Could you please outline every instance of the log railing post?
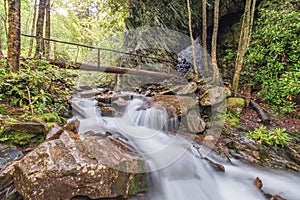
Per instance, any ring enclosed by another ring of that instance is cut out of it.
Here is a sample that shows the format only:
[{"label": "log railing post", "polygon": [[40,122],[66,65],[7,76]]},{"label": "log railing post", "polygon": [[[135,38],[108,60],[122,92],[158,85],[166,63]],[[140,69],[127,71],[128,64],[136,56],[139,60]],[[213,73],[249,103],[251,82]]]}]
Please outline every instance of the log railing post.
[{"label": "log railing post", "polygon": [[140,70],[141,66],[140,65],[141,61],[141,57],[139,56],[137,56],[137,70]]},{"label": "log railing post", "polygon": [[101,70],[100,69],[100,64],[101,58],[100,57],[101,55],[100,48],[97,48],[98,53],[97,60],[97,71]]}]

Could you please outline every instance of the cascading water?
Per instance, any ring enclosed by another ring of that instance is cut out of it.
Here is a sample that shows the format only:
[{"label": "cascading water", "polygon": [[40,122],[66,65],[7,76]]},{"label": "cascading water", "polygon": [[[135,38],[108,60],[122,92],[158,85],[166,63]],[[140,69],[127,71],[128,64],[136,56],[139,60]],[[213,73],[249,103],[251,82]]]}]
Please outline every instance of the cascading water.
[{"label": "cascading water", "polygon": [[[141,99],[134,99],[129,103],[123,116],[118,118],[101,117],[95,113],[95,101],[91,99],[85,99],[81,105],[89,114],[82,120],[80,134],[84,134],[88,130],[98,131],[100,125],[109,130],[118,132],[128,139],[129,143],[137,149],[142,154],[145,159],[147,170],[150,174],[150,184],[148,194],[150,200],[214,200],[218,199],[223,200],[238,200],[243,199],[256,200],[265,199],[261,192],[254,187],[253,181],[258,175],[268,181],[267,184],[273,185],[274,178],[269,178],[276,173],[271,172],[267,175],[258,170],[251,170],[252,174],[247,167],[242,168],[231,165],[225,165],[226,169],[226,173],[218,174],[204,161],[199,156],[189,140],[178,135],[170,132],[177,123],[172,120],[172,124],[164,111],[154,108],[148,108]],[[281,177],[280,183],[275,185],[273,191],[281,191],[282,187],[278,188],[278,185],[288,185],[284,190],[284,196],[295,200],[300,196],[297,193],[296,183],[299,182],[300,178],[296,176],[290,176],[289,178]],[[272,192],[272,187],[268,189]]]}]

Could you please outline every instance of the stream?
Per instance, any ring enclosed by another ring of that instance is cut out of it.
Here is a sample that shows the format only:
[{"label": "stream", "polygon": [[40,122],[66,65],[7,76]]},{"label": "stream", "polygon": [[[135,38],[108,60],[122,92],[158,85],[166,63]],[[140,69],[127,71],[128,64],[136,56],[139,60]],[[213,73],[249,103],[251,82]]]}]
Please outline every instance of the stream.
[{"label": "stream", "polygon": [[[294,174],[286,171],[279,171],[263,168],[259,168],[246,165],[237,160],[231,160],[233,163],[221,163],[225,168],[225,173],[215,171],[209,164],[202,159],[199,153],[193,146],[190,140],[171,131],[178,126],[176,119],[169,119],[164,111],[154,108],[147,108],[142,98],[136,98],[130,101],[127,106],[123,115],[119,117],[102,117],[100,111],[96,105],[96,101],[92,98],[75,98],[74,102],[80,106],[85,112],[85,117],[75,115],[74,118],[78,118],[81,122],[79,130],[79,134],[84,134],[91,129],[97,133],[102,128],[122,134],[126,141],[138,151],[144,159],[146,164],[146,171],[150,173],[147,195],[147,199],[154,200],[214,200],[218,199],[223,200],[239,200],[243,199],[256,200],[262,200],[266,199],[262,193],[254,186],[253,182],[258,176],[263,182],[263,189],[265,193],[273,194],[279,194],[280,196],[290,200],[300,200],[300,194],[299,188],[300,178],[298,174]],[[211,157],[207,156],[213,161],[216,155]]]}]

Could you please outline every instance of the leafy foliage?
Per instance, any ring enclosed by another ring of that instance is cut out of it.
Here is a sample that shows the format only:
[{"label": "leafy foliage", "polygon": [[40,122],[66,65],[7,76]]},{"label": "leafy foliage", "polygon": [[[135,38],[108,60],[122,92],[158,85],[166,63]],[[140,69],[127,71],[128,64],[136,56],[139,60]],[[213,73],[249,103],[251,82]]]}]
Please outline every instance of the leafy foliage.
[{"label": "leafy foliage", "polygon": [[300,43],[300,13],[295,11],[289,12],[261,9],[259,13],[259,17],[257,21],[256,28],[253,34],[253,38],[249,48],[249,54],[247,55],[245,64],[247,68],[246,71],[246,79],[252,78],[251,86],[261,85],[262,89],[260,93],[269,104],[274,108],[284,113],[293,111],[296,108],[293,100],[300,95],[300,51],[299,47]]},{"label": "leafy foliage", "polygon": [[47,112],[56,112],[62,115],[66,110],[67,101],[66,96],[72,93],[72,88],[75,83],[74,79],[75,73],[50,65],[46,62],[41,62],[37,63],[30,61],[28,63],[21,67],[19,72],[15,73],[2,68],[0,68],[0,91],[1,95],[0,100],[7,102],[12,106],[17,106],[23,108],[27,111],[33,110],[35,114],[41,114]]},{"label": "leafy foliage", "polygon": [[222,114],[219,115],[220,121],[221,119],[224,123],[224,124],[229,126],[230,127],[235,127],[239,125],[240,124],[239,115],[240,114],[234,114],[230,112],[228,113],[220,115]]},{"label": "leafy foliage", "polygon": [[257,128],[252,132],[247,133],[246,136],[248,138],[253,139],[257,141],[261,144],[261,143],[265,143],[274,146],[278,146],[279,144],[282,148],[283,147],[289,142],[293,140],[292,139],[289,134],[286,133],[286,129],[284,128],[276,128],[268,131],[266,127],[264,126],[259,126],[261,127]]}]

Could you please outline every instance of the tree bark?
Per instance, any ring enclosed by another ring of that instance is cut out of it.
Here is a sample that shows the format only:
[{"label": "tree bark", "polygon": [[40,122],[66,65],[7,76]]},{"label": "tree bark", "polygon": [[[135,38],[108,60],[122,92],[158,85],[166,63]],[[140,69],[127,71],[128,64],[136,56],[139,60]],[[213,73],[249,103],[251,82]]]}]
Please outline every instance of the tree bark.
[{"label": "tree bark", "polygon": [[5,57],[2,50],[2,33],[1,35],[2,31],[2,23],[0,23],[0,60],[3,59],[5,59]]},{"label": "tree bark", "polygon": [[8,33],[7,22],[8,24],[7,20],[8,16],[7,9],[7,1],[5,0],[3,2],[4,9],[4,13],[3,20],[4,26],[6,37],[7,39],[8,37]]},{"label": "tree bark", "polygon": [[44,21],[45,11],[45,1],[47,0],[40,0],[39,7],[37,23],[36,28],[36,46],[35,59],[41,59],[43,54],[44,49],[43,34]]},{"label": "tree bark", "polygon": [[237,56],[235,64],[235,72],[233,80],[233,88],[234,96],[236,96],[238,91],[238,86],[243,64],[244,56],[247,51],[249,42],[250,42],[250,38],[251,34],[250,33],[252,26],[254,14],[255,6],[256,1],[254,0],[252,3],[252,0],[246,0],[245,10],[242,24],[239,42]]},{"label": "tree bark", "polygon": [[253,0],[251,8],[250,21],[249,35],[248,39],[247,48],[248,49],[250,41],[251,41],[251,37],[253,25],[254,16],[255,12],[256,0]]},{"label": "tree bark", "polygon": [[203,68],[205,73],[209,72],[208,71],[208,66],[207,49],[207,19],[206,4],[206,0],[202,0],[202,40],[203,56]]},{"label": "tree bark", "polygon": [[[33,19],[32,24],[31,31],[31,35],[34,35],[35,28],[36,22],[36,18],[37,4],[38,0],[35,0],[34,5]],[[34,38],[30,38],[30,42],[29,46],[28,57],[31,57],[32,51],[33,46]]]},{"label": "tree bark", "polygon": [[[51,28],[50,21],[51,23],[50,18],[51,20],[50,16],[50,12],[51,8],[50,4],[50,0],[46,0],[46,19],[45,32],[45,36],[46,38],[50,38],[51,33],[51,29],[49,28]],[[45,56],[48,60],[49,57],[50,51],[50,42],[51,41],[47,40],[45,42]]]},{"label": "tree bark", "polygon": [[211,52],[212,62],[213,74],[214,72],[213,78],[213,82],[215,82],[215,83],[219,81],[219,73],[217,63],[217,38],[218,34],[219,18],[219,6],[220,0],[215,0],[214,13],[214,22],[212,38],[212,48]]},{"label": "tree bark", "polygon": [[189,29],[191,41],[192,49],[193,63],[194,73],[196,78],[198,78],[198,73],[196,60],[195,49],[194,41],[193,37],[192,28],[192,22],[191,13],[190,0],[187,0],[188,15],[189,19]]},{"label": "tree bark", "polygon": [[20,0],[13,0],[8,2],[8,22],[9,26],[8,31],[8,42],[7,40],[8,51],[7,56],[9,68],[13,71],[18,71],[19,69],[19,62],[21,42],[20,33],[20,25],[21,27],[20,20]]}]

